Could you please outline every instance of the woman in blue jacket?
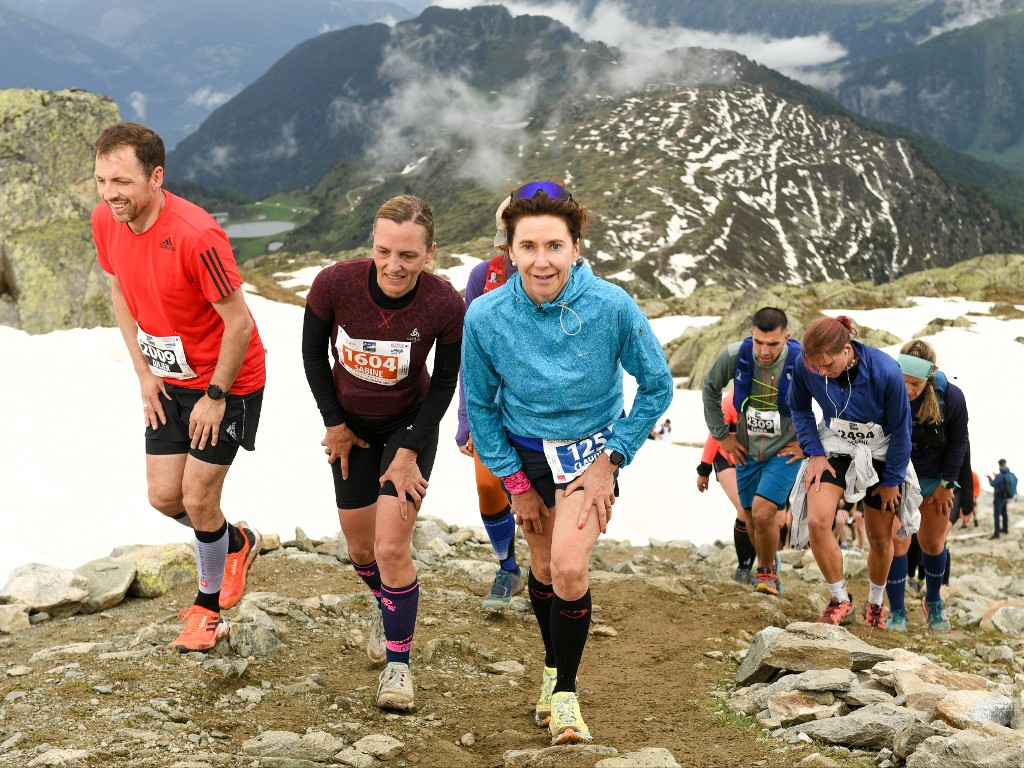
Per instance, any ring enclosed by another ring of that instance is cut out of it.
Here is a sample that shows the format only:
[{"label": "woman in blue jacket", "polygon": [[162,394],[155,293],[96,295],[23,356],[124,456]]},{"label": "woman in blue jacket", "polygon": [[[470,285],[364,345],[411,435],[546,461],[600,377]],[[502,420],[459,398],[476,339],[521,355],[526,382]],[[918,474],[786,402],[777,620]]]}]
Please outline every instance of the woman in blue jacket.
[{"label": "woman in blue jacket", "polygon": [[[950,628],[940,593],[948,555],[945,545],[955,490],[968,445],[968,413],[964,395],[960,388],[948,381],[944,373],[937,369],[935,351],[925,340],[917,339],[904,345],[898,358],[909,399],[912,418],[912,462],[920,483],[923,497],[920,528],[917,534],[925,576],[926,590],[921,602],[929,627],[932,631],[944,631]],[[894,555],[887,583],[890,611],[886,629],[906,633],[905,587],[908,570],[907,555],[911,539],[898,536],[893,532]]]},{"label": "woman in blue jacket", "polygon": [[[811,549],[832,596],[818,622],[844,625],[855,618],[854,607],[843,576],[842,554],[832,532],[837,506],[842,496],[852,503],[864,499],[866,531],[870,547],[868,557],[869,593],[865,608],[866,625],[884,629],[885,619],[882,603],[893,551],[891,536],[894,516],[912,505],[901,503],[900,488],[905,479],[911,451],[911,423],[909,402],[900,367],[888,354],[853,340],[855,332],[849,317],[819,317],[806,328],[802,345],[802,364],[795,367],[790,392],[790,408],[798,439],[808,461],[796,483],[804,483],[794,494],[794,521],[801,512],[796,499],[806,493],[806,517]],[[821,408],[823,419],[819,429],[811,407],[812,399]]]},{"label": "woman in blue jacket", "polygon": [[[576,696],[576,677],[588,633],[592,608],[588,573],[590,554],[599,535],[605,533],[617,492],[617,470],[628,465],[672,400],[672,379],[660,346],[639,306],[620,288],[596,277],[580,257],[580,244],[589,213],[561,186],[552,182],[534,182],[514,191],[503,215],[512,260],[518,270],[501,290],[486,293],[470,305],[464,330],[463,361],[468,417],[475,448],[483,464],[502,480],[517,524],[522,526],[532,554],[528,589],[545,648],[543,683],[535,714],[538,725],[547,725],[554,745],[592,740]],[[623,368],[636,378],[639,387],[629,414],[624,413]]]}]

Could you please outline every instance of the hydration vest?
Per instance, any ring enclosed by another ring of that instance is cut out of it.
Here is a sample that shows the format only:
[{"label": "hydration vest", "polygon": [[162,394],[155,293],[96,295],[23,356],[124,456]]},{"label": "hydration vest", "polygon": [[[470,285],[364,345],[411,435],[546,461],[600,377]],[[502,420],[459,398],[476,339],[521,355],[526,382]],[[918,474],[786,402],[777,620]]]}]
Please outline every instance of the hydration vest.
[{"label": "hydration vest", "polygon": [[[738,413],[743,413],[746,409],[751,395],[753,384],[753,372],[755,362],[753,352],[753,337],[747,337],[740,345],[734,379],[733,403]],[[788,392],[791,381],[796,360],[801,350],[801,343],[792,338],[786,341],[787,349],[786,358],[781,379],[779,383],[777,401],[778,409],[784,416],[790,416],[790,410],[788,402]]]},{"label": "hydration vest", "polygon": [[503,285],[507,282],[508,277],[506,256],[502,253],[489,260],[485,282],[483,288],[482,293],[486,293]]}]

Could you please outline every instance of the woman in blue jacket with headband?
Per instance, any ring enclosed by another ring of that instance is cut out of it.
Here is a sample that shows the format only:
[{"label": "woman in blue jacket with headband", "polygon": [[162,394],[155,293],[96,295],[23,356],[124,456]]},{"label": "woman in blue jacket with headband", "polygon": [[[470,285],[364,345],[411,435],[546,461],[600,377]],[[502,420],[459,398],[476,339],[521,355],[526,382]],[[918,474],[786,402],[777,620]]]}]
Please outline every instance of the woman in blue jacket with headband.
[{"label": "woman in blue jacket with headband", "polygon": [[[606,531],[617,492],[617,471],[628,465],[672,400],[673,382],[660,345],[638,305],[620,288],[596,277],[579,255],[588,212],[563,186],[550,182],[534,182],[516,190],[502,215],[514,264],[518,270],[502,290],[486,293],[470,305],[464,330],[463,361],[468,417],[475,448],[485,466],[503,481],[517,524],[521,525],[531,550],[529,593],[545,647],[543,683],[535,714],[538,725],[548,725],[553,745],[591,740],[576,697],[576,679],[590,624],[589,558],[598,536]],[[639,387],[628,416],[624,413],[623,368],[636,378]]]},{"label": "woman in blue jacket with headband", "polygon": [[[894,516],[901,517],[901,535],[916,530],[915,517],[920,497],[910,460],[911,446],[910,406],[900,367],[889,355],[852,339],[855,332],[849,317],[820,317],[807,325],[802,344],[802,363],[795,367],[790,392],[790,407],[798,441],[808,460],[797,479],[793,494],[794,539],[806,533],[816,562],[826,580],[831,598],[818,622],[844,625],[855,619],[854,606],[843,577],[842,554],[831,530],[841,496],[850,502],[864,501],[866,530],[870,547],[868,557],[869,594],[865,606],[865,623],[871,628],[885,628],[883,597],[893,553],[891,536]],[[817,424],[811,406],[813,399],[824,415],[821,424]]]}]

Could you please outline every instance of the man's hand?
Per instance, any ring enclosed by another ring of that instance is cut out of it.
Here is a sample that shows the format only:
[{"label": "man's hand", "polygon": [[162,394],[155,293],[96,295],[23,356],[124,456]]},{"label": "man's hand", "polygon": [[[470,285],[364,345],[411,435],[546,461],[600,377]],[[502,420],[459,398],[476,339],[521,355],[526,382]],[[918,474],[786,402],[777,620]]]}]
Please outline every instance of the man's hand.
[{"label": "man's hand", "polygon": [[777,455],[790,457],[786,464],[791,464],[806,457],[797,440],[794,440],[789,442],[779,450]]},{"label": "man's hand", "polygon": [[214,448],[218,443],[219,429],[226,410],[226,399],[213,400],[204,394],[192,409],[189,421],[189,434],[192,449],[204,450],[208,442]]},{"label": "man's hand", "polygon": [[737,465],[745,465],[748,454],[747,448],[742,445],[735,434],[731,432],[719,439],[720,449],[732,458]]},{"label": "man's hand", "polygon": [[147,369],[139,374],[140,386],[145,424],[155,430],[158,426],[167,422],[161,395],[166,399],[170,400],[164,380]]},{"label": "man's hand", "polygon": [[384,475],[380,476],[379,481],[382,487],[388,480],[393,483],[397,491],[399,507],[403,520],[407,520],[409,512],[408,508],[410,498],[416,512],[420,509],[421,505],[429,484],[422,475],[416,461],[417,455],[414,451],[400,447]]},{"label": "man's hand", "polygon": [[698,475],[697,478],[697,488],[699,492],[703,493],[708,489],[709,485],[709,477]]},{"label": "man's hand", "polygon": [[340,467],[343,480],[348,480],[348,459],[351,449],[355,446],[368,449],[369,444],[355,435],[345,424],[335,426],[327,427],[325,436],[321,443],[325,448],[325,453],[328,457],[328,461],[331,465],[336,461],[340,461]]}]

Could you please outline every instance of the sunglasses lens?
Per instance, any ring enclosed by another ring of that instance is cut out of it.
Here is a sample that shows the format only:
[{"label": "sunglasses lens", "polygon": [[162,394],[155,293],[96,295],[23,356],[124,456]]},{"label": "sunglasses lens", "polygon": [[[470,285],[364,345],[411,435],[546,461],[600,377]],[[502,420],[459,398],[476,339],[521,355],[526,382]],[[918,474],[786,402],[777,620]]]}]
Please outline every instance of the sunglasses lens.
[{"label": "sunglasses lens", "polygon": [[511,194],[511,200],[531,199],[540,192],[544,192],[549,199],[556,200],[573,200],[572,195],[562,186],[554,182],[545,182],[540,181],[529,183],[521,187]]}]

